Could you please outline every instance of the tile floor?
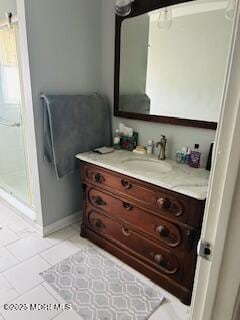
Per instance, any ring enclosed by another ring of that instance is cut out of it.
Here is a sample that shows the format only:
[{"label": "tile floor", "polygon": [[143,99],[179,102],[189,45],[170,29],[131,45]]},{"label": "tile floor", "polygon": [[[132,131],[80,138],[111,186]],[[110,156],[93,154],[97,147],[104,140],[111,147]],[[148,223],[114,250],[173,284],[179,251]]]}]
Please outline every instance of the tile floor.
[{"label": "tile floor", "polygon": [[[4,310],[4,303],[21,304],[35,303],[39,304],[50,303],[54,304],[65,303],[62,299],[39,275],[40,272],[57,263],[67,257],[77,252],[81,246],[85,245],[88,241],[79,237],[79,223],[76,223],[57,232],[44,239],[29,225],[8,208],[3,205],[0,199],[0,320],[48,320],[52,319],[59,320],[82,320],[75,311],[10,311]],[[151,316],[149,320],[188,320],[189,308],[180,303],[177,299],[163,290],[166,300],[155,313]],[[153,286],[155,285],[141,275],[138,275],[145,281],[149,282]],[[122,264],[118,259],[112,257],[117,263]]]}]

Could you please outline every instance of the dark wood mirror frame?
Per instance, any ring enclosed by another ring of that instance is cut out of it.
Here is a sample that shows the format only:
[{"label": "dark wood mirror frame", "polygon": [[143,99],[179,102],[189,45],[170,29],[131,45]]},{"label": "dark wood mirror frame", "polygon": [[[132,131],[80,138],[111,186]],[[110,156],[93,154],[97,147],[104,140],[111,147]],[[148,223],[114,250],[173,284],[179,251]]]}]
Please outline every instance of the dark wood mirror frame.
[{"label": "dark wood mirror frame", "polygon": [[115,62],[114,85],[114,116],[132,119],[154,122],[176,125],[209,129],[216,130],[217,126],[217,122],[210,122],[197,120],[193,120],[174,117],[151,115],[121,111],[119,111],[119,92],[120,62],[121,40],[121,28],[122,22],[126,19],[140,15],[151,11],[170,6],[186,2],[194,1],[196,0],[135,0],[132,4],[132,10],[130,14],[126,17],[121,17],[116,15],[115,36]]}]

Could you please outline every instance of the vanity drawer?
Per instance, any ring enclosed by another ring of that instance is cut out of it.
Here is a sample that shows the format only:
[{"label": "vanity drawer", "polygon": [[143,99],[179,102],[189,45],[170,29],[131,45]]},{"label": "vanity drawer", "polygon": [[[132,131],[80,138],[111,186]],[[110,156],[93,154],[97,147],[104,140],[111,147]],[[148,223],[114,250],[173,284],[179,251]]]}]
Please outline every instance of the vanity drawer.
[{"label": "vanity drawer", "polygon": [[132,229],[120,222],[117,222],[98,212],[93,209],[87,209],[87,221],[84,222],[89,228],[98,234],[112,242],[124,248],[124,250],[129,251],[133,254],[153,267],[166,276],[172,278],[176,281],[180,282],[182,278],[182,274],[184,266],[184,255],[179,253],[176,255],[169,250],[158,245],[140,235]]},{"label": "vanity drawer", "polygon": [[189,225],[198,228],[201,224],[202,213],[205,202],[196,200],[190,197],[158,187],[152,185],[124,175],[120,174],[92,165],[84,164],[82,168],[82,180],[86,183],[90,183],[115,194],[119,195],[123,195],[135,202],[139,205],[155,212],[159,213],[164,217],[171,220]]},{"label": "vanity drawer", "polygon": [[199,236],[197,231],[190,228],[186,228],[168,221],[156,215],[147,212],[132,203],[106,193],[91,187],[87,187],[86,196],[87,194],[87,208],[89,205],[99,210],[104,211],[108,216],[119,220],[123,223],[131,225],[134,228],[152,237],[160,243],[171,248],[178,248],[181,250],[191,251],[196,243],[197,239]]}]

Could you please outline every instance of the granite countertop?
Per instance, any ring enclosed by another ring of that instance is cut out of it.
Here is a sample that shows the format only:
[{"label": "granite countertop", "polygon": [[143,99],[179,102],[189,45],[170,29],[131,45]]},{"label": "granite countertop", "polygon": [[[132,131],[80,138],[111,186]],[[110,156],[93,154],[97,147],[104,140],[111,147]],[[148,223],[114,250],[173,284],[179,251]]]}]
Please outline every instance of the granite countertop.
[{"label": "granite countertop", "polygon": [[104,155],[102,155],[92,152],[90,152],[79,154],[76,157],[81,160],[110,170],[150,183],[194,198],[200,200],[205,200],[207,195],[209,176],[209,171],[202,169],[196,169],[184,164],[179,164],[172,160],[168,160],[162,161],[158,160],[156,156],[139,155],[132,152],[121,150]]}]

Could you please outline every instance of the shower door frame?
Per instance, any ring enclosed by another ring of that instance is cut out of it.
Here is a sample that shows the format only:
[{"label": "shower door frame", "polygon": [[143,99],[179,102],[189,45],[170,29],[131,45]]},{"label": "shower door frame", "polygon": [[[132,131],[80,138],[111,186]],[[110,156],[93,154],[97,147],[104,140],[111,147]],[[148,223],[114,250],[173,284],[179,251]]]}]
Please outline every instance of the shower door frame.
[{"label": "shower door frame", "polygon": [[32,181],[29,181],[32,193],[32,207],[27,206],[5,191],[0,189],[0,197],[1,197],[12,206],[16,208],[23,216],[30,218],[36,226],[39,232],[42,233],[42,211],[40,187],[37,153],[36,142],[36,136],[34,122],[33,102],[32,95],[29,59],[25,11],[25,1],[21,0],[16,0],[19,34],[19,47],[20,49],[19,66],[24,80],[21,84],[22,90],[22,110],[25,127],[25,141],[27,150],[28,170],[30,174],[29,179]]},{"label": "shower door frame", "polygon": [[[0,126],[11,128],[18,127],[21,131],[21,135],[23,142],[24,147],[23,151],[23,155],[25,164],[25,169],[27,189],[28,190],[29,202],[24,202],[17,194],[14,190],[11,190],[11,186],[5,185],[0,185],[0,194],[4,197],[6,201],[11,203],[15,202],[19,205],[21,204],[25,207],[26,205],[31,207],[33,203],[32,202],[32,182],[30,178],[30,174],[31,174],[29,166],[28,150],[26,140],[26,131],[23,125],[21,124],[25,124],[24,117],[24,100],[23,75],[21,63],[19,36],[18,20],[17,16],[12,16],[11,21],[11,25],[16,25],[15,34],[16,44],[17,64],[18,72],[19,76],[21,97],[20,108],[20,119],[15,122],[6,119],[0,118]],[[8,28],[8,20],[0,23],[0,28]],[[31,214],[29,210],[27,212],[27,216],[33,220],[35,218],[35,214],[32,212]],[[12,199],[13,196],[15,201],[11,201]],[[5,192],[9,194],[5,196]]]}]

